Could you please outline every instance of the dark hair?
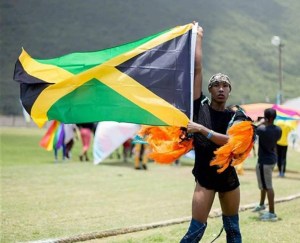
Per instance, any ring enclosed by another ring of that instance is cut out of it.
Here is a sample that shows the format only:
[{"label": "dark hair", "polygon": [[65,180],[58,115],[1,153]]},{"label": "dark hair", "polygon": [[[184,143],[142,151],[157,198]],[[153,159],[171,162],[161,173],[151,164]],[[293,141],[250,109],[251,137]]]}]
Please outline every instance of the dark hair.
[{"label": "dark hair", "polygon": [[277,114],[275,109],[271,108],[267,108],[269,109],[265,109],[264,113],[264,117],[269,120],[275,120]]}]

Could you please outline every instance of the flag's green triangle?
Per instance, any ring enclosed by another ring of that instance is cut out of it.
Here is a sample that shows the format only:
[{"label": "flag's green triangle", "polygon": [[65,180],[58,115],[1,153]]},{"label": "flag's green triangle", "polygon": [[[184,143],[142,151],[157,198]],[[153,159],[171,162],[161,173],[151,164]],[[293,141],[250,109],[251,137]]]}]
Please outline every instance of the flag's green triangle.
[{"label": "flag's green triangle", "polygon": [[99,121],[110,121],[127,122],[139,124],[166,125],[165,123],[146,110],[138,106],[107,86],[95,79],[92,79],[72,92],[59,99],[56,103],[52,105],[47,114],[49,120],[55,119],[67,123],[80,123],[88,121],[98,122]]},{"label": "flag's green triangle", "polygon": [[170,30],[165,30],[165,31],[143,38],[139,40],[118,46],[106,49],[93,52],[80,52],[68,54],[63,56],[51,59],[35,59],[35,61],[45,64],[50,64],[64,69],[68,71],[73,74],[77,74],[87,70],[105,62],[117,56],[125,53],[136,48],[141,45],[159,36]]}]

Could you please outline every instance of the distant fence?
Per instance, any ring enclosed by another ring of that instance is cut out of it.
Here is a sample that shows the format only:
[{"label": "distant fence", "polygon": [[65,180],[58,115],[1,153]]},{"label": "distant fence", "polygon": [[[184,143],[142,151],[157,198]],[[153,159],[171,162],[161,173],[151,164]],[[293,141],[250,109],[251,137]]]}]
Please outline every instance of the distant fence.
[{"label": "distant fence", "polygon": [[4,126],[11,127],[37,127],[37,126],[33,121],[27,122],[23,116],[0,116],[0,126],[6,127]]}]

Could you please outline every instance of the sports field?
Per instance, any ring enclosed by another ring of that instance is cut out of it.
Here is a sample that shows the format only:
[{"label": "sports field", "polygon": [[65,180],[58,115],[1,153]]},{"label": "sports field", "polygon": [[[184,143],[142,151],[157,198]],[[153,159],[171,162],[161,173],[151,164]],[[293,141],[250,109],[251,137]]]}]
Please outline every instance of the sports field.
[{"label": "sports field", "polygon": [[[191,173],[192,167],[192,160],[182,158],[180,166],[160,165],[151,162],[147,171],[142,170],[138,171],[133,169],[133,161],[126,163],[115,158],[109,159],[99,165],[94,165],[90,162],[79,162],[78,157],[80,150],[80,141],[76,141],[71,160],[64,162],[60,161],[55,163],[53,153],[43,150],[38,144],[46,129],[34,128],[15,128],[1,127],[1,242],[23,242],[55,239],[68,241],[85,240],[89,239],[89,242],[178,242],[184,234],[188,226],[188,219],[191,214],[191,199],[194,187],[194,181]],[[300,152],[289,148],[288,157],[287,173],[285,178],[279,178],[274,170],[275,201],[283,201],[275,205],[279,221],[275,222],[259,222],[257,214],[251,212],[251,207],[258,202],[259,196],[254,169],[256,160],[253,156],[245,162],[245,174],[240,176],[241,186],[241,207],[248,209],[240,213],[241,228],[244,242],[300,242]],[[209,218],[208,227],[202,242],[211,242],[221,229],[221,217]],[[132,233],[100,238],[106,232],[122,232],[134,229],[142,229],[143,225],[145,230]],[[214,202],[212,216],[218,215],[219,209],[218,199]],[[216,242],[226,242],[224,232]],[[172,225],[161,227],[156,227],[167,223]],[[171,224],[180,221],[184,223]],[[92,236],[99,238],[91,240]],[[158,228],[148,229],[152,226]]]}]

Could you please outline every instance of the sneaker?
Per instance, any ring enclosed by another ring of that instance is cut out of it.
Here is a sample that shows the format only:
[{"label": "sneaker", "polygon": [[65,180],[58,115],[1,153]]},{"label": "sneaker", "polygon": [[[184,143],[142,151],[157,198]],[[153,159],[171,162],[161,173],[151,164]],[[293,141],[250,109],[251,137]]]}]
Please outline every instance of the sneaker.
[{"label": "sneaker", "polygon": [[252,211],[253,212],[259,212],[260,211],[265,210],[266,206],[265,208],[265,205],[259,205],[255,207]]},{"label": "sneaker", "polygon": [[263,210],[258,212],[260,216],[260,218],[263,214],[267,214],[269,212],[267,211]]},{"label": "sneaker", "polygon": [[260,216],[260,220],[263,221],[273,221],[273,222],[278,220],[277,215],[273,213],[267,212],[269,213],[266,213]]}]

